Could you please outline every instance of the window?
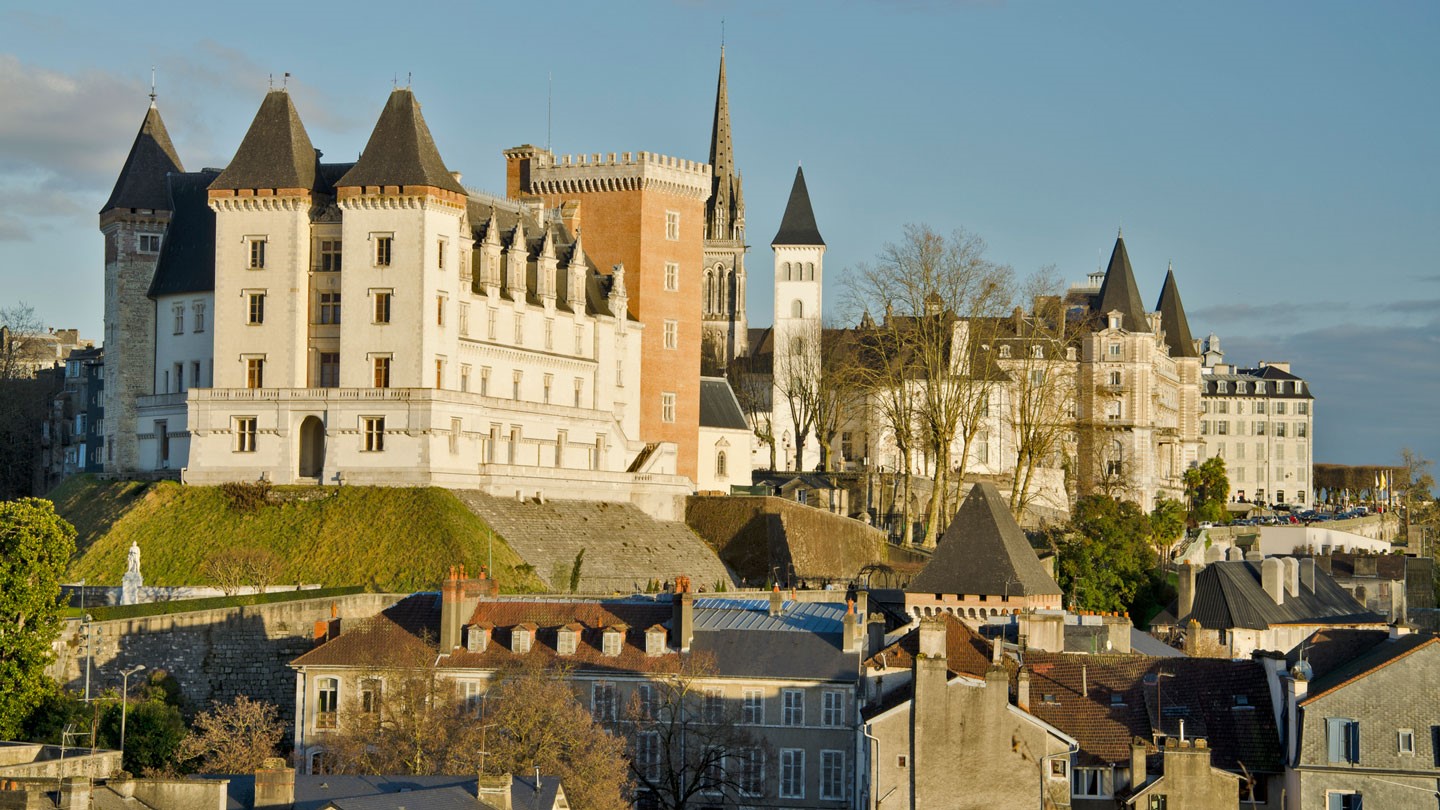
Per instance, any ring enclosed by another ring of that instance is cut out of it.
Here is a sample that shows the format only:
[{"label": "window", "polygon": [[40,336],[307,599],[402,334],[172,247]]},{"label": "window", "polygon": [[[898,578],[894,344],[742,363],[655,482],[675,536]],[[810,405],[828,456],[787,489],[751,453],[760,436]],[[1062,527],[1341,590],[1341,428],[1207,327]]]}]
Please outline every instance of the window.
[{"label": "window", "polygon": [[556,651],[558,655],[574,655],[577,645],[578,631],[566,627],[562,627],[557,631],[556,644]]},{"label": "window", "polygon": [[845,756],[844,752],[839,750],[822,750],[820,754],[820,799],[825,800],[843,800],[845,796],[845,783],[844,778]]},{"label": "window", "polygon": [[635,766],[642,778],[653,781],[659,779],[660,769],[660,742],[658,732],[646,732],[637,735],[635,739]]},{"label": "window", "polygon": [[261,292],[252,292],[247,295],[247,323],[254,325],[263,324],[265,312],[265,293]]},{"label": "window", "polygon": [[266,239],[262,237],[251,237],[248,241],[249,269],[264,269],[266,265],[265,263],[266,253]]},{"label": "window", "polygon": [[435,389],[444,389],[444,371],[445,363],[444,359],[438,358],[435,361]]},{"label": "window", "polygon": [[747,689],[743,691],[742,708],[742,723],[749,725],[760,725],[764,723],[764,703],[763,692],[758,689]]},{"label": "window", "polygon": [[1030,372],[1030,384],[1034,389],[1044,385],[1046,375],[1046,371],[1043,369],[1032,369]]},{"label": "window", "polygon": [[173,368],[177,392],[185,392],[184,367],[184,363],[174,363]]},{"label": "window", "polygon": [[678,346],[678,321],[672,320],[665,320],[663,326],[663,345],[665,349],[676,349]]},{"label": "window", "polygon": [[380,452],[384,451],[385,417],[362,417],[362,430],[364,438],[364,452]]},{"label": "window", "polygon": [[1274,413],[1277,415],[1286,415],[1286,403],[1282,402],[1276,402]]},{"label": "window", "polygon": [[341,310],[340,306],[341,298],[341,292],[320,292],[319,297],[319,324],[339,324],[341,320]]},{"label": "window", "polygon": [[791,318],[804,318],[804,304],[799,300],[797,299],[792,301],[791,310]]},{"label": "window", "polygon": [[198,387],[202,385],[201,378],[201,361],[191,361],[191,387]]},{"label": "window", "polygon": [[1412,729],[1399,729],[1397,732],[1397,752],[1402,755],[1412,756],[1415,754],[1414,737],[1414,733]]},{"label": "window", "polygon": [[1229,420],[1218,420],[1216,423],[1216,433],[1219,435],[1228,435],[1228,430]]},{"label": "window", "polygon": [[838,727],[844,725],[845,705],[845,693],[837,690],[828,690],[823,693],[822,704],[822,715],[821,719],[822,725],[829,727]]},{"label": "window", "polygon": [[475,717],[479,717],[483,701],[483,697],[480,681],[464,681],[459,684],[460,688],[460,696],[464,712]]},{"label": "window", "polygon": [[374,235],[373,240],[375,248],[374,263],[376,267],[389,267],[392,262],[393,235]]},{"label": "window", "polygon": [[584,384],[583,379],[578,377],[574,379],[573,392],[573,406],[577,408],[581,407],[583,399],[583,394]]},{"label": "window", "polygon": [[1217,393],[1228,393],[1229,385],[1227,381],[1217,381]]},{"label": "window", "polygon": [[1034,359],[1044,359],[1044,351],[1042,346],[1031,346],[1031,357]]},{"label": "window", "polygon": [[592,684],[592,717],[598,722],[613,722],[616,717],[616,694],[614,682],[601,681]]},{"label": "window", "polygon": [[448,247],[447,240],[442,238],[437,241],[437,269],[444,271],[446,263],[446,255]]},{"label": "window", "polygon": [[1119,420],[1121,417],[1121,403],[1117,400],[1106,401],[1106,418],[1109,420]]},{"label": "window", "polygon": [[635,712],[637,719],[646,720],[652,720],[657,718],[657,703],[653,687],[648,684],[640,684],[635,691]]},{"label": "window", "polygon": [[666,262],[664,268],[664,289],[668,291],[677,291],[679,287],[679,264],[674,262]]},{"label": "window", "polygon": [[160,252],[161,238],[160,234],[151,234],[143,233],[138,235],[138,251],[142,253],[156,253]]},{"label": "window", "polygon": [[460,368],[460,392],[470,392],[471,365],[462,364]]},{"label": "window", "polygon": [[665,238],[671,241],[675,241],[679,240],[680,218],[679,212],[673,211],[665,211]]},{"label": "window", "polygon": [[205,331],[205,311],[206,307],[205,302],[197,301],[192,305],[193,319],[192,317],[194,333],[201,333]]},{"label": "window", "polygon": [[553,351],[554,347],[554,323],[553,319],[546,319],[544,323],[544,346],[547,351]]},{"label": "window", "polygon": [[796,689],[785,689],[782,693],[782,723],[787,726],[804,726],[804,714],[803,691]]},{"label": "window", "polygon": [[337,388],[339,383],[339,369],[340,357],[339,353],[327,353],[319,354],[319,372],[318,385],[322,388]]},{"label": "window", "polygon": [[319,269],[323,272],[339,272],[341,268],[341,240],[320,240],[320,258]]},{"label": "window", "polygon": [[1010,345],[1000,345],[998,351],[998,356],[1002,359],[1009,359],[1012,355],[1012,351]]},{"label": "window", "polygon": [[725,451],[722,450],[717,453],[715,463],[715,474],[718,479],[725,479],[727,476],[727,460]]},{"label": "window", "polygon": [[251,358],[246,358],[246,387],[252,389],[264,388],[264,358]]},{"label": "window", "polygon": [[1168,805],[1167,796],[1163,795],[1149,795],[1147,806],[1148,810],[1168,810]]},{"label": "window", "polygon": [[1253,409],[1255,414],[1267,414],[1267,404],[1262,400],[1254,403],[1254,407]]},{"label": "window", "polygon": [[372,358],[373,368],[373,387],[378,388],[386,388],[390,387],[391,379],[391,362],[392,358],[389,356],[378,356]]},{"label": "window", "polygon": [[780,761],[779,794],[780,798],[804,798],[804,769],[805,751],[801,749],[781,749],[779,753]]},{"label": "window", "polygon": [[614,657],[620,654],[623,641],[623,632],[613,628],[609,628],[602,633],[602,652],[605,656]]},{"label": "window", "polygon": [[1296,410],[1297,414],[1302,415],[1308,415],[1309,411],[1308,402],[1300,402],[1296,404]]},{"label": "window", "polygon": [[1308,434],[1308,429],[1307,424],[1302,422],[1296,425],[1296,436],[1299,438],[1306,438]]},{"label": "window", "polygon": [[1122,383],[1122,373],[1119,371],[1111,371],[1109,374],[1109,385],[1114,386],[1120,386]]},{"label": "window", "polygon": [[482,396],[490,396],[489,385],[491,374],[491,367],[482,367],[480,373],[480,387],[479,394]]},{"label": "window", "polygon": [[1328,763],[1350,763],[1355,764],[1359,762],[1359,722],[1354,720],[1343,718],[1326,718],[1326,731]]},{"label": "window", "polygon": [[497,310],[492,307],[487,309],[487,339],[494,340],[497,336]]},{"label": "window", "polygon": [[512,399],[518,401],[521,397],[522,371],[516,370],[512,372]]},{"label": "window", "polygon": [[234,431],[236,439],[235,452],[255,452],[256,448],[257,421],[256,417],[237,417],[234,421]]},{"label": "window", "polygon": [[1262,421],[1256,421],[1254,424],[1254,429],[1255,435],[1265,435],[1266,431],[1266,422]]},{"label": "window", "polygon": [[317,694],[315,724],[316,729],[334,729],[338,727],[339,687],[338,679],[331,677],[317,679]]},{"label": "window", "polygon": [[1111,358],[1118,358],[1122,355],[1121,348],[1121,344],[1117,343],[1110,343],[1108,346],[1108,353]]},{"label": "window", "polygon": [[672,423],[676,421],[675,407],[676,405],[676,394],[669,392],[664,392],[661,396],[661,414],[662,422],[668,423]]},{"label": "window", "polygon": [[551,395],[553,383],[553,374],[544,374],[542,380],[542,402],[549,405],[551,401]]},{"label": "window", "polygon": [[1274,433],[1275,436],[1281,438],[1285,437],[1286,433],[1286,423],[1281,422],[1277,422],[1274,427],[1275,428]]},{"label": "window", "polygon": [[764,791],[765,766],[764,751],[759,748],[747,748],[740,751],[737,755],[739,761],[738,765],[737,786],[741,793],[751,796],[761,795]]},{"label": "window", "polygon": [[1349,792],[1340,792],[1326,791],[1326,810],[1362,810],[1362,794]]},{"label": "window", "polygon": [[459,303],[459,331],[462,336],[468,336],[469,332],[469,303]]},{"label": "window", "polygon": [[368,678],[361,681],[360,686],[360,711],[364,714],[374,714],[379,713],[382,695],[380,679]]},{"label": "window", "polygon": [[377,324],[387,324],[391,322],[391,307],[393,294],[389,291],[373,291],[373,322]]},{"label": "window", "polygon": [[1109,768],[1077,768],[1072,768],[1072,796],[1080,797],[1107,798],[1111,796],[1111,782],[1112,774]]},{"label": "window", "polygon": [[704,691],[703,715],[705,723],[720,724],[724,718],[724,702],[722,689],[715,687],[707,687]]},{"label": "window", "polygon": [[437,326],[443,327],[445,323],[445,310],[446,298],[443,294],[436,297],[436,320]]},{"label": "window", "polygon": [[176,304],[173,308],[174,321],[173,334],[179,335],[184,333],[184,316],[185,308],[183,304]]}]

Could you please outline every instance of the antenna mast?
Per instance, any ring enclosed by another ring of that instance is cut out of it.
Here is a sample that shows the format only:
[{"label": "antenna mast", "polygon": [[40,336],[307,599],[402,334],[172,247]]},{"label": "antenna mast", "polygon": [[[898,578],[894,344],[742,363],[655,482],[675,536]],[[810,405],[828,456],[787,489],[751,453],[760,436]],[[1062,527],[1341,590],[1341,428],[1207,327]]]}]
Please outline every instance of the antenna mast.
[{"label": "antenna mast", "polygon": [[156,67],[152,64],[151,75],[151,90],[149,96],[152,109],[155,105],[157,96],[156,89]]},{"label": "antenna mast", "polygon": [[550,153],[551,149],[553,95],[553,71],[547,74],[547,128],[546,151]]}]

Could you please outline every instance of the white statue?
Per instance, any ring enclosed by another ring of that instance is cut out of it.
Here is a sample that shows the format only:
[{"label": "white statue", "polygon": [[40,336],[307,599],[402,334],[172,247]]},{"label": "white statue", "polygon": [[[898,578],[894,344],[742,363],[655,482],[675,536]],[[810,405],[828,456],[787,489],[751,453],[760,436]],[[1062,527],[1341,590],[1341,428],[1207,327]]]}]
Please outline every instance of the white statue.
[{"label": "white statue", "polygon": [[137,542],[133,541],[128,553],[127,566],[127,574],[140,574],[140,550]]}]

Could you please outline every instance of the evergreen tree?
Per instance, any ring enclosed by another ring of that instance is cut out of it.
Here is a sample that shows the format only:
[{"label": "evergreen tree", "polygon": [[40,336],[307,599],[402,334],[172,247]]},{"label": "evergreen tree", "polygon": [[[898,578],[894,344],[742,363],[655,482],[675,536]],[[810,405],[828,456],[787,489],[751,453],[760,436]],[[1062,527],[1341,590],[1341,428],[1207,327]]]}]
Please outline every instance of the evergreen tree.
[{"label": "evergreen tree", "polygon": [[76,530],[56,514],[52,502],[31,498],[0,503],[0,684],[0,738],[13,740],[35,707],[50,692],[44,670],[53,657],[52,645],[60,630],[60,579],[75,549]]}]

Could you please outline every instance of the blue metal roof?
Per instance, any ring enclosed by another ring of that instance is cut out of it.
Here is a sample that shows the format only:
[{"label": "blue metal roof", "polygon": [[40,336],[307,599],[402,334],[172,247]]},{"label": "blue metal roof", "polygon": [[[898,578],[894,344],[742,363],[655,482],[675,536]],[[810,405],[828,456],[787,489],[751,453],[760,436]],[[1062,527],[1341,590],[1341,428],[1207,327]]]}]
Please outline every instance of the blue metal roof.
[{"label": "blue metal roof", "polygon": [[791,600],[784,600],[781,615],[770,616],[770,603],[768,599],[703,597],[695,600],[695,630],[700,631],[729,630],[766,630],[795,631],[813,633],[838,633],[842,631],[846,604],[834,602],[806,602]]}]

